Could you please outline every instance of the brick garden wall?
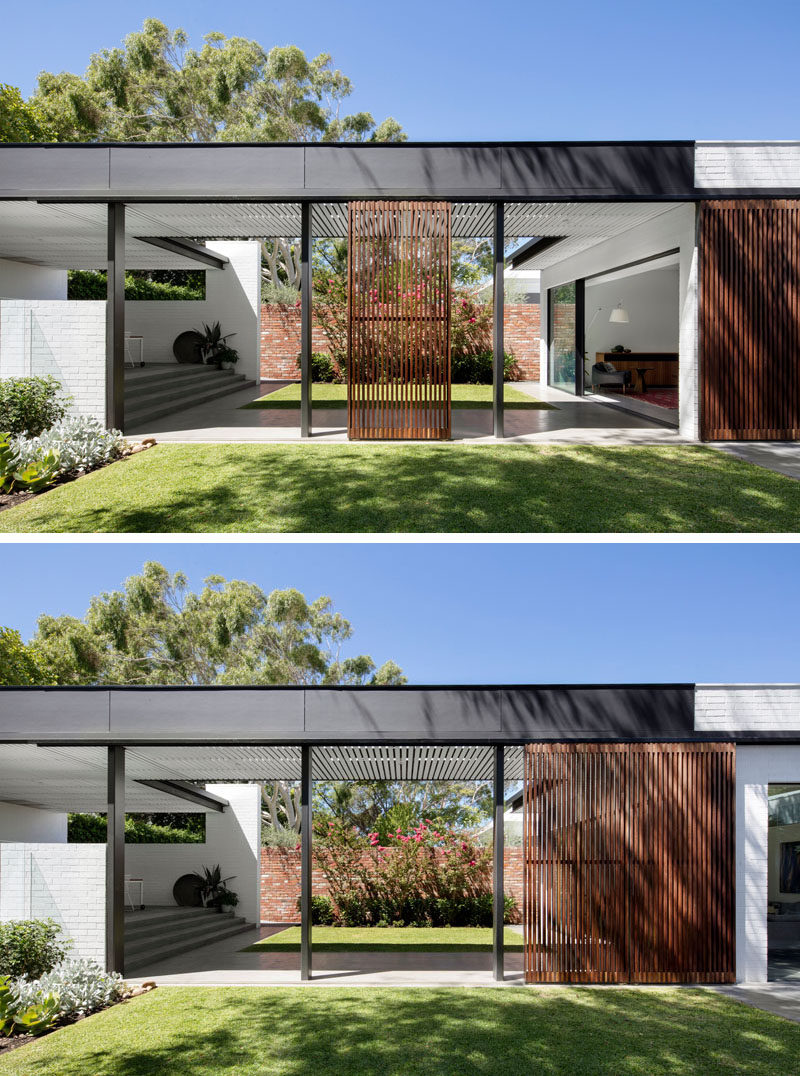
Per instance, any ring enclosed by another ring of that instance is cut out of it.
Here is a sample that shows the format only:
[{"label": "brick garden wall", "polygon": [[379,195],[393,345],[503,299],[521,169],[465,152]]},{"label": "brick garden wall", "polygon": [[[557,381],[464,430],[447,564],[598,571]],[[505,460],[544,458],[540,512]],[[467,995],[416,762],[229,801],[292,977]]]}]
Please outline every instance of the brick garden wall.
[{"label": "brick garden wall", "polygon": [[[261,922],[288,923],[300,922],[297,904],[300,894],[300,849],[262,847],[261,852]],[[516,899],[520,912],[522,907],[523,885],[523,849],[519,847],[506,847],[504,854],[505,892]],[[316,895],[328,895],[328,888],[323,872],[315,867],[312,873],[312,892]]]},{"label": "brick garden wall", "polygon": [[[264,304],[261,308],[261,378],[265,380],[274,379],[299,379],[297,360],[300,350],[300,312],[298,307]],[[515,355],[523,380],[539,380],[539,365],[540,309],[539,304],[512,303],[505,306],[504,327],[506,349]],[[312,328],[312,350],[321,352],[331,350],[323,329],[314,322]]]}]

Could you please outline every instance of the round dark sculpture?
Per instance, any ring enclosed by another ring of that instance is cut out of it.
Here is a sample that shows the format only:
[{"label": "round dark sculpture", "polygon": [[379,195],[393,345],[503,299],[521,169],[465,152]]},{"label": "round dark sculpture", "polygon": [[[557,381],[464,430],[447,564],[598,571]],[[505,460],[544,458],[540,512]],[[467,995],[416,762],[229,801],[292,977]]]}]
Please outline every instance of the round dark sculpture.
[{"label": "round dark sculpture", "polygon": [[198,907],[202,906],[202,899],[200,885],[202,881],[197,874],[185,874],[178,879],[173,887],[173,896],[178,906],[187,907]]},{"label": "round dark sculpture", "polygon": [[188,330],[178,335],[173,344],[173,353],[179,363],[203,363],[200,349],[203,343],[203,336],[194,330]]}]

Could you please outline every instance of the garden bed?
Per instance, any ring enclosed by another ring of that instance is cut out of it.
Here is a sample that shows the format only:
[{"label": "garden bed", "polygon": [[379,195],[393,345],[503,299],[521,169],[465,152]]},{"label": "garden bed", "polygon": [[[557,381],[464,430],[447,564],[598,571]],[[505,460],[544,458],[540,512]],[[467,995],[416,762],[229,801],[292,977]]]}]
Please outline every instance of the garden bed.
[{"label": "garden bed", "polygon": [[[313,926],[312,931],[312,946],[316,952],[492,952],[492,927],[357,927]],[[300,952],[300,927],[294,926],[268,937],[240,951],[246,952]],[[505,950],[523,952],[523,938],[519,933],[505,929],[503,946]]]}]

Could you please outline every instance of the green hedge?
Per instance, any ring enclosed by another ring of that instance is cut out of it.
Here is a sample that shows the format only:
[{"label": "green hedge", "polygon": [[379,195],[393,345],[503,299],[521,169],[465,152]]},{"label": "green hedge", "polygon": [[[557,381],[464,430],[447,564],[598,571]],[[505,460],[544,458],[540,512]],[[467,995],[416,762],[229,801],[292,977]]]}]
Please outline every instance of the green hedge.
[{"label": "green hedge", "polygon": [[[196,301],[205,299],[205,272],[201,270],[181,271],[154,271],[150,273],[142,271],[128,271],[125,276],[125,300],[159,300],[164,301],[187,300]],[[101,300],[106,298],[107,290],[106,271],[70,270],[68,276],[68,300]]]},{"label": "green hedge", "polygon": [[62,386],[53,376],[28,376],[24,377],[11,377],[0,379],[0,431],[8,434],[35,437],[51,427],[66,415],[72,397],[59,397]]},{"label": "green hedge", "polygon": [[0,924],[0,974],[15,979],[25,976],[31,979],[37,979],[54,968],[64,957],[71,946],[71,941],[61,936],[61,928],[53,919],[11,921]]},{"label": "green hedge", "polygon": [[[191,828],[172,826],[155,823],[133,815],[127,815],[125,821],[125,843],[136,844],[202,843],[205,838],[205,827],[195,825]],[[70,814],[68,818],[68,842],[73,843],[105,843],[107,836],[107,827],[106,816],[102,814]]]}]

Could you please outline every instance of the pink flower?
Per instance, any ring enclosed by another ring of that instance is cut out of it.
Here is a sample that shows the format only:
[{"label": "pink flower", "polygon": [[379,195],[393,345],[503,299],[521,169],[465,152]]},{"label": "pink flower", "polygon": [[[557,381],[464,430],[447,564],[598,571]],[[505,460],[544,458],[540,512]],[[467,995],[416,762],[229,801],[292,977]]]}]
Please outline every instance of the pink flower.
[{"label": "pink flower", "polygon": [[469,320],[470,323],[474,323],[476,322],[476,318],[475,317],[471,317]]},{"label": "pink flower", "polygon": [[475,860],[471,860],[469,863],[470,866],[472,866],[476,865],[476,861]]}]

